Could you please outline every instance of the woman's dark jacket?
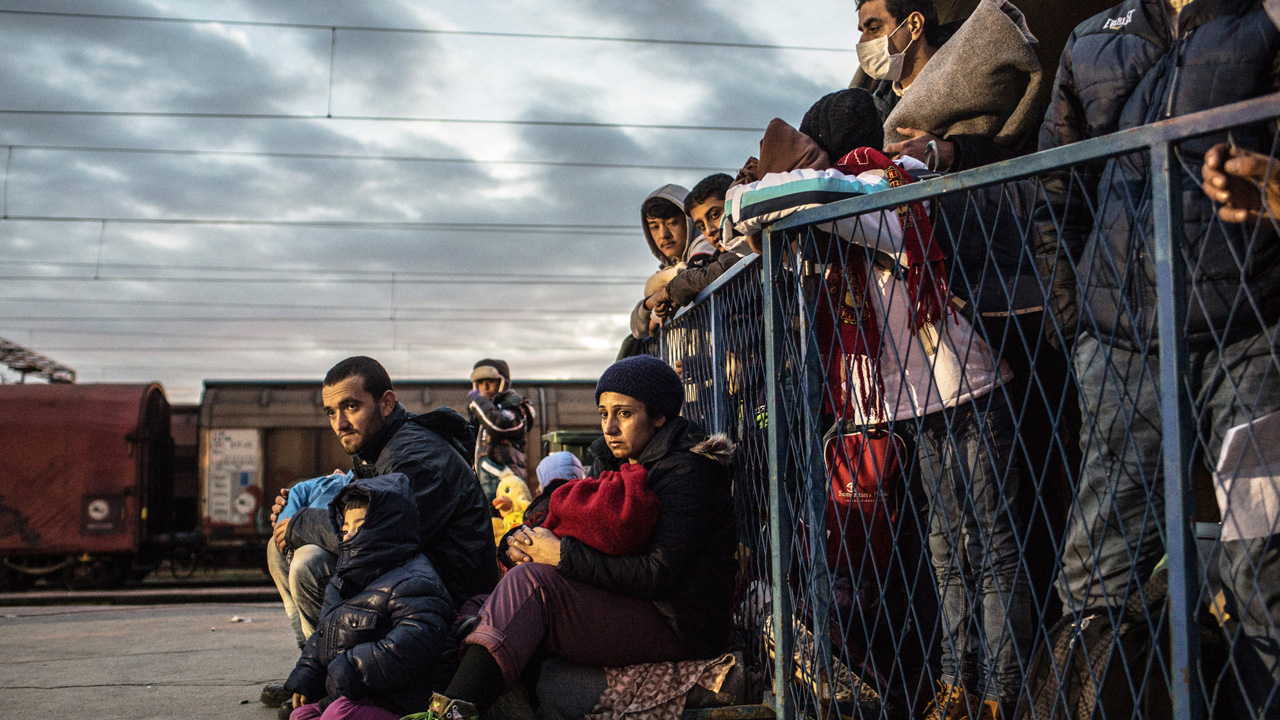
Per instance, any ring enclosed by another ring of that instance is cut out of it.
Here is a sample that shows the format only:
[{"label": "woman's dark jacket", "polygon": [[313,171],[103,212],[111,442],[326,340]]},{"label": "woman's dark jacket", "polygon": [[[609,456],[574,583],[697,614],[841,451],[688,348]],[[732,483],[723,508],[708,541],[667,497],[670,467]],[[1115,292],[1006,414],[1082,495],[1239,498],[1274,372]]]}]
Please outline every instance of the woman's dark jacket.
[{"label": "woman's dark jacket", "polygon": [[[564,576],[613,593],[652,600],[695,657],[707,657],[723,650],[727,642],[734,594],[736,534],[727,464],[732,447],[724,436],[707,437],[685,418],[674,418],[661,427],[637,460],[647,469],[649,485],[661,503],[658,519],[645,551],[635,556],[608,556],[568,536],[561,540],[561,559],[556,569]],[[601,437],[590,449],[596,459],[589,474],[597,478],[605,470],[617,470],[623,462],[614,457]]]},{"label": "woman's dark jacket", "polygon": [[[1258,0],[1195,0],[1183,8],[1174,27],[1167,19],[1164,0],[1129,0],[1078,25],[1069,39],[1061,59],[1048,112],[1040,134],[1041,151],[1275,92],[1280,35]],[[1053,280],[1053,308],[1070,343],[1078,312],[1080,329],[1126,349],[1154,348],[1157,302],[1151,198],[1152,168],[1148,153],[1132,153],[1101,162],[1083,164],[1050,173],[1043,184],[1048,203],[1037,215],[1034,242],[1042,278]],[[1211,203],[1199,187],[1203,155],[1211,145],[1228,140],[1225,131],[1177,144],[1175,161],[1183,218],[1174,240],[1189,260],[1187,341],[1193,347],[1250,336],[1280,317],[1280,242],[1272,228],[1218,223]],[[1274,128],[1234,129],[1233,140],[1242,147],[1269,154]]]},{"label": "woman's dark jacket", "polygon": [[368,698],[379,706],[403,715],[428,709],[432,693],[444,689],[456,668],[457,643],[452,626],[456,616],[449,594],[429,561],[418,552],[418,517],[408,478],[401,473],[354,481],[340,492],[328,508],[336,533],[342,526],[342,509],[352,495],[368,495],[369,505],[364,526],[349,540],[340,543],[336,570],[326,589],[320,619],[285,687],[306,696],[310,701],[343,696],[353,699]]},{"label": "woman's dark jacket", "polygon": [[[357,479],[397,473],[408,475],[419,514],[419,550],[428,558],[451,593],[456,607],[474,595],[491,592],[499,576],[491,524],[492,510],[471,466],[471,435],[466,419],[445,406],[421,415],[409,413],[399,403],[380,432],[352,458]],[[285,541],[291,548],[312,543],[337,553],[337,537],[324,509],[303,509],[290,520]]]}]

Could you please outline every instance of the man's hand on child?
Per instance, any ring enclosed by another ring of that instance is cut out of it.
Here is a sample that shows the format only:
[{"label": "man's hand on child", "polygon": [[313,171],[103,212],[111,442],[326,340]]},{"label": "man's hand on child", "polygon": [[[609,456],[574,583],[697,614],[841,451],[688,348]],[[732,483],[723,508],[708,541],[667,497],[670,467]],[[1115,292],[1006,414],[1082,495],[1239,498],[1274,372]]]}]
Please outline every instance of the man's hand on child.
[{"label": "man's hand on child", "polygon": [[281,554],[285,554],[287,550],[287,546],[285,541],[289,519],[285,519],[275,524],[273,528],[272,539]]},{"label": "man's hand on child", "polygon": [[279,515],[283,510],[287,502],[289,491],[288,487],[279,491],[279,493],[272,506],[270,516],[270,522],[274,525],[277,521]]}]

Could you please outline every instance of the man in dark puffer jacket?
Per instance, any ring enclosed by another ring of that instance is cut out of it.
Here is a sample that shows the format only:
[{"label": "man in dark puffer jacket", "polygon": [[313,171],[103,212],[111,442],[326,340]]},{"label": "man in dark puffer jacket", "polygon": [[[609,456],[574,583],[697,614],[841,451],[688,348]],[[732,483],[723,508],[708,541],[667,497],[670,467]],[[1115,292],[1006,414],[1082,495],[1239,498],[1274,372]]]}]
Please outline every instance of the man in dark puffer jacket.
[{"label": "man in dark puffer jacket", "polygon": [[[491,510],[468,462],[471,454],[469,426],[461,415],[446,407],[422,414],[409,413],[397,402],[385,369],[374,359],[358,356],[337,363],[326,376],[322,393],[329,418],[345,449],[352,455],[355,477],[366,478],[398,472],[408,475],[420,515],[420,548],[435,567],[457,606],[474,595],[490,592],[500,575],[492,540]],[[338,542],[325,510],[316,508],[299,510],[284,529],[282,543],[290,549],[314,545],[336,555]],[[300,612],[319,612],[302,597],[298,601]],[[315,568],[314,573],[328,576],[324,568]]]},{"label": "man in dark puffer jacket", "polygon": [[[302,702],[319,703],[320,707],[306,706],[313,716],[342,697],[346,705],[357,704],[350,716],[395,718],[427,708],[433,691],[445,687],[457,663],[457,642],[452,629],[455,614],[449,594],[428,559],[418,552],[418,513],[407,476],[396,474],[358,480],[344,488],[327,508],[334,531],[345,538],[340,542],[336,570],[326,590],[324,605],[316,631],[312,634],[285,686]],[[362,525],[357,524],[354,508],[367,506]]]},{"label": "man in dark puffer jacket", "polygon": [[[1152,180],[1149,155],[1136,153],[1052,174],[1044,184],[1049,206],[1036,220],[1036,250],[1042,279],[1053,284],[1052,307],[1058,317],[1061,343],[1072,344],[1082,412],[1097,431],[1082,440],[1084,463],[1064,542],[1059,591],[1069,613],[1107,617],[1141,586],[1164,551],[1160,535],[1164,512],[1158,387],[1157,304],[1151,203],[1142,197]],[[1063,53],[1039,146],[1043,150],[1271,93],[1276,89],[1280,34],[1257,0],[1129,0],[1077,26]],[[1208,460],[1216,460],[1225,430],[1280,409],[1271,339],[1280,311],[1280,242],[1271,228],[1232,226],[1214,222],[1214,207],[1197,186],[1205,150],[1227,138],[1221,133],[1181,143],[1177,148],[1183,221],[1175,240],[1189,260],[1187,340],[1190,353],[1188,390],[1195,395]],[[1266,673],[1248,684],[1269,690],[1280,673],[1276,649],[1279,620],[1272,562],[1262,563],[1266,537],[1222,544],[1221,570],[1231,614],[1240,620],[1244,636],[1236,649],[1256,656],[1240,664]],[[1234,142],[1248,149],[1270,149],[1272,129],[1234,130]]]}]

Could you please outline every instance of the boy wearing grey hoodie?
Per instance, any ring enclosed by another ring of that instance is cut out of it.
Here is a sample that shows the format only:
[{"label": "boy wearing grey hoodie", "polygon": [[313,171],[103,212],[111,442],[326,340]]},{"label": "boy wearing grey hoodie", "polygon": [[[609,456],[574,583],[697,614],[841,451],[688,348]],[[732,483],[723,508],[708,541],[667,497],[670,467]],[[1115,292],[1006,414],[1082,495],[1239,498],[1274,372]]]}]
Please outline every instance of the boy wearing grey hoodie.
[{"label": "boy wearing grey hoodie", "polygon": [[[674,184],[667,184],[649,194],[641,207],[642,228],[651,251],[659,261],[659,270],[674,267],[682,269],[706,263],[715,255],[715,247],[700,234],[696,234],[691,220],[684,211],[684,202],[688,192],[685,188]],[[631,316],[631,332],[636,339],[649,337],[649,327],[655,311],[660,318],[669,309],[650,302],[651,296],[639,301]]]}]

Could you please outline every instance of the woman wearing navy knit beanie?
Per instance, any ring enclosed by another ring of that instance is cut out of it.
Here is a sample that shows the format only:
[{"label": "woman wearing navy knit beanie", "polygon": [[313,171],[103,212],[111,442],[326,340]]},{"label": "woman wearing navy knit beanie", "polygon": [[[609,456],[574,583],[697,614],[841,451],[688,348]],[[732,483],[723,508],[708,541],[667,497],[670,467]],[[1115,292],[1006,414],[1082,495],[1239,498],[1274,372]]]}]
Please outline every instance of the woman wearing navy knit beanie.
[{"label": "woman wearing navy knit beanie", "polygon": [[707,437],[697,426],[679,415],[685,388],[679,376],[661,360],[638,355],[615,363],[602,374],[595,391],[604,436],[592,445],[592,478],[630,462],[645,465],[648,483],[661,505],[653,532],[641,553],[631,556],[609,556],[572,537],[558,538],[546,529],[521,529],[502,551],[516,563],[482,606],[458,671],[443,695],[436,694],[428,717],[455,720],[476,717],[516,683],[526,664],[540,648],[582,666],[616,666],[714,656],[727,646],[735,571],[735,528],[727,467],[731,447],[724,436]]}]

